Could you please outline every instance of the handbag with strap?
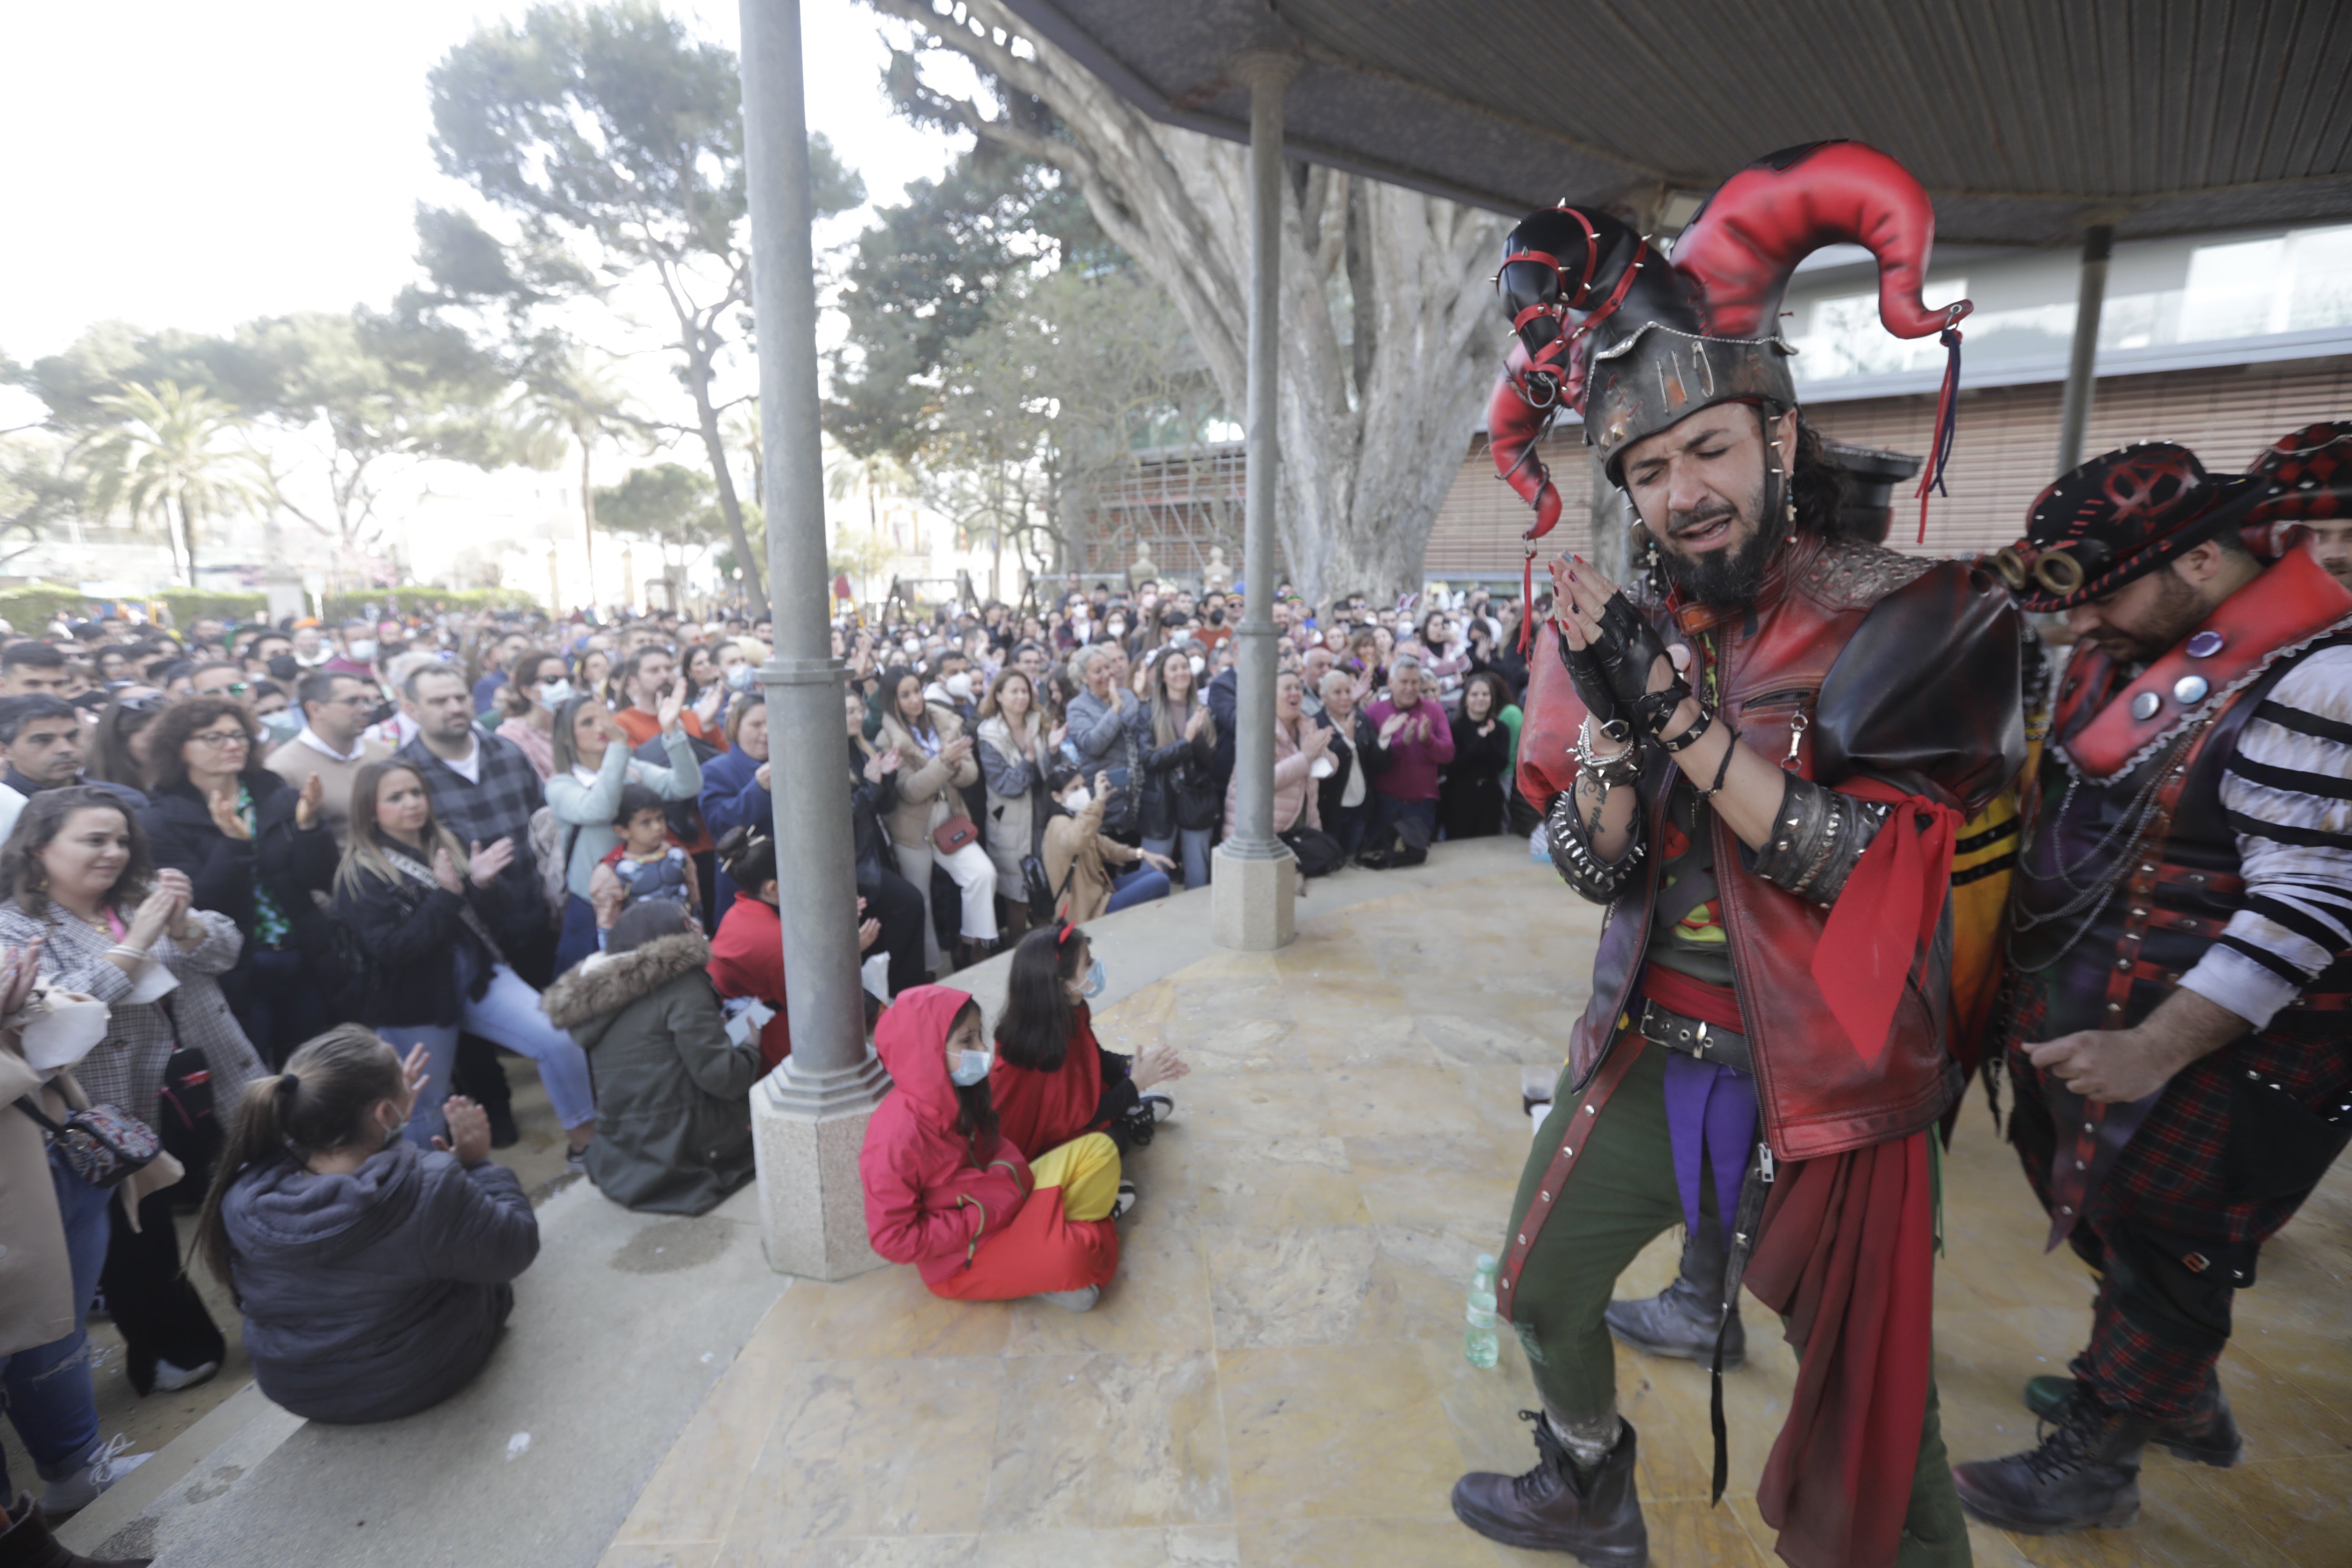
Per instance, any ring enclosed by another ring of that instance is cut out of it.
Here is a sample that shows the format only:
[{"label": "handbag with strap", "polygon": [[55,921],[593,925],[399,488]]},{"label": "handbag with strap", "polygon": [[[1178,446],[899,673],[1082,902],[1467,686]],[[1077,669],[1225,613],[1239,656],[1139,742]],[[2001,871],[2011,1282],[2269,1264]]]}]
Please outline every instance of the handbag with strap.
[{"label": "handbag with strap", "polygon": [[950,856],[978,840],[977,826],[967,815],[957,813],[948,817],[932,829],[931,837],[935,847],[941,856]]},{"label": "handbag with strap", "polygon": [[16,1100],[16,1106],[48,1131],[76,1177],[99,1189],[110,1189],[154,1161],[163,1147],[155,1131],[110,1103],[70,1111],[62,1124],[41,1110],[32,1095]]}]

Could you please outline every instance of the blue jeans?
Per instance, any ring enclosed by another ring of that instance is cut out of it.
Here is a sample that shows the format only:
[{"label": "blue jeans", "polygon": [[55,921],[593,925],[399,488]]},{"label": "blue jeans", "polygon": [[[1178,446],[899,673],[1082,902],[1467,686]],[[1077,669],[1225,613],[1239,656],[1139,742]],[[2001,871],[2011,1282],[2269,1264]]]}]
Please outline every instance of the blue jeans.
[{"label": "blue jeans", "polygon": [[1114,913],[1135,905],[1168,897],[1172,889],[1166,873],[1147,866],[1139,866],[1117,878],[1113,885],[1113,892],[1105,912]]},{"label": "blue jeans", "polygon": [[[450,1075],[461,1030],[534,1059],[561,1124],[568,1130],[594,1120],[595,1105],[584,1053],[567,1033],[550,1023],[540,1006],[540,994],[505,964],[499,964],[480,1001],[465,1001],[459,1022],[447,1026],[377,1026],[376,1032],[404,1056],[415,1046],[425,1046],[428,1058],[428,1077],[420,1089],[404,1134],[415,1143],[426,1148],[442,1127],[441,1103],[449,1094]],[[460,947],[457,959],[461,994],[470,991],[475,972],[470,950]]]},{"label": "blue jeans", "polygon": [[1206,886],[1209,882],[1213,833],[1210,828],[1180,829],[1177,836],[1162,838],[1147,836],[1141,839],[1141,847],[1154,853],[1177,858],[1177,846],[1181,845],[1181,863],[1185,889],[1190,889]]},{"label": "blue jeans", "polygon": [[[75,1311],[73,1331],[57,1340],[0,1359],[0,1396],[5,1396],[8,1415],[42,1477],[57,1480],[80,1468],[99,1443],[100,1428],[87,1351],[86,1319],[109,1248],[110,1190],[95,1188],[73,1174],[57,1151],[50,1151],[49,1162],[65,1237]],[[13,1502],[16,1493],[0,1454],[0,1495]]]},{"label": "blue jeans", "polygon": [[593,907],[583,898],[567,893],[556,955],[555,974],[560,976],[599,950],[598,932]]}]

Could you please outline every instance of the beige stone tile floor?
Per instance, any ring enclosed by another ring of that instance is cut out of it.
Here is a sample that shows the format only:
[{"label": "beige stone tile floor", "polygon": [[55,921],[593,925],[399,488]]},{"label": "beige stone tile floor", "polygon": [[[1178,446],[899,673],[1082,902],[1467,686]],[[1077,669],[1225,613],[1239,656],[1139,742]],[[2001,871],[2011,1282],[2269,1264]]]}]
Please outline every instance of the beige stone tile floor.
[{"label": "beige stone tile floor", "polygon": [[[1444,1565],[1568,1560],[1493,1547],[1453,1521],[1446,1497],[1465,1468],[1524,1468],[1533,1452],[1515,1411],[1535,1403],[1523,1358],[1507,1334],[1501,1366],[1478,1372],[1461,1356],[1461,1305],[1475,1254],[1496,1245],[1530,1133],[1517,1100],[1522,1064],[1556,1064],[1585,990],[1598,920],[1544,871],[1529,868],[1303,918],[1299,942],[1276,954],[1219,954],[1155,983],[1102,1015],[1105,1043],[1128,1051],[1162,1033],[1193,1062],[1175,1122],[1134,1163],[1145,1201],[1127,1231],[1121,1273],[1095,1313],[1076,1317],[1030,1302],[969,1306],[932,1299],[908,1268],[787,1289],[648,1483],[604,1559],[604,1568],[1060,1568]],[[2221,1473],[2150,1454],[2135,1529],[2038,1540],[1976,1530],[1976,1561],[1987,1564],[2352,1564],[2352,1181],[2338,1172],[2264,1258],[2261,1287],[2242,1295],[2224,1375],[2249,1437],[2247,1463]],[[1947,1167],[1947,1255],[1938,1268],[1937,1353],[1947,1436],[1957,1458],[2030,1446],[2034,1425],[2017,1402],[2025,1376],[2061,1368],[2087,1329],[2088,1283],[2078,1264],[2040,1252],[2041,1219],[2009,1150],[1997,1140],[1979,1091],[1964,1111]],[[1618,1351],[1622,1406],[1642,1435],[1641,1480],[1657,1564],[1763,1564],[1776,1560],[1751,1489],[1787,1404],[1794,1361],[1751,1300],[1749,1366],[1727,1379],[1733,1493],[1709,1508],[1707,1378],[1700,1367]],[[1667,1234],[1620,1281],[1619,1295],[1646,1294],[1672,1277],[1678,1237]]]}]

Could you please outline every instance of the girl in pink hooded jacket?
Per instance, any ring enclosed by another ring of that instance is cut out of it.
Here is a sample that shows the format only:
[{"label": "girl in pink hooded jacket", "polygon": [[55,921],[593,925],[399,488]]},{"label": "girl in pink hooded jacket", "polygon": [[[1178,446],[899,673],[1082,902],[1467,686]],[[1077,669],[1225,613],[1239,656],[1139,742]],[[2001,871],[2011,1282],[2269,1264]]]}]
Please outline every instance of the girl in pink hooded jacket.
[{"label": "girl in pink hooded jacket", "polygon": [[992,1058],[978,1005],[963,991],[926,984],[902,992],[877,1023],[876,1049],[895,1084],[870,1121],[859,1158],[870,1242],[889,1261],[916,1265],[929,1289],[946,1299],[987,1300],[1035,1296],[1078,1311],[1091,1308],[1117,1267],[1118,1246],[1111,1216],[1118,1196],[1119,1165],[1116,1146],[1105,1134],[1089,1133],[1049,1151],[1032,1163],[999,1133],[987,1080]]}]

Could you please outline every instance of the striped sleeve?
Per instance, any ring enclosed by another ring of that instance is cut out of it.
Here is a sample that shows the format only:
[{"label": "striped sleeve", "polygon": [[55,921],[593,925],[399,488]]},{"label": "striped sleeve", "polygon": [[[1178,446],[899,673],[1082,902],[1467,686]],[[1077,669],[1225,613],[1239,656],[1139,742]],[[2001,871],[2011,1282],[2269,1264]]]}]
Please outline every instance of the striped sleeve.
[{"label": "striped sleeve", "polygon": [[2339,646],[2309,656],[2282,679],[2244,726],[2222,782],[2220,797],[2241,852],[2248,900],[2204,958],[2182,978],[2182,984],[2261,1027],[2352,944],[2352,648]]}]

